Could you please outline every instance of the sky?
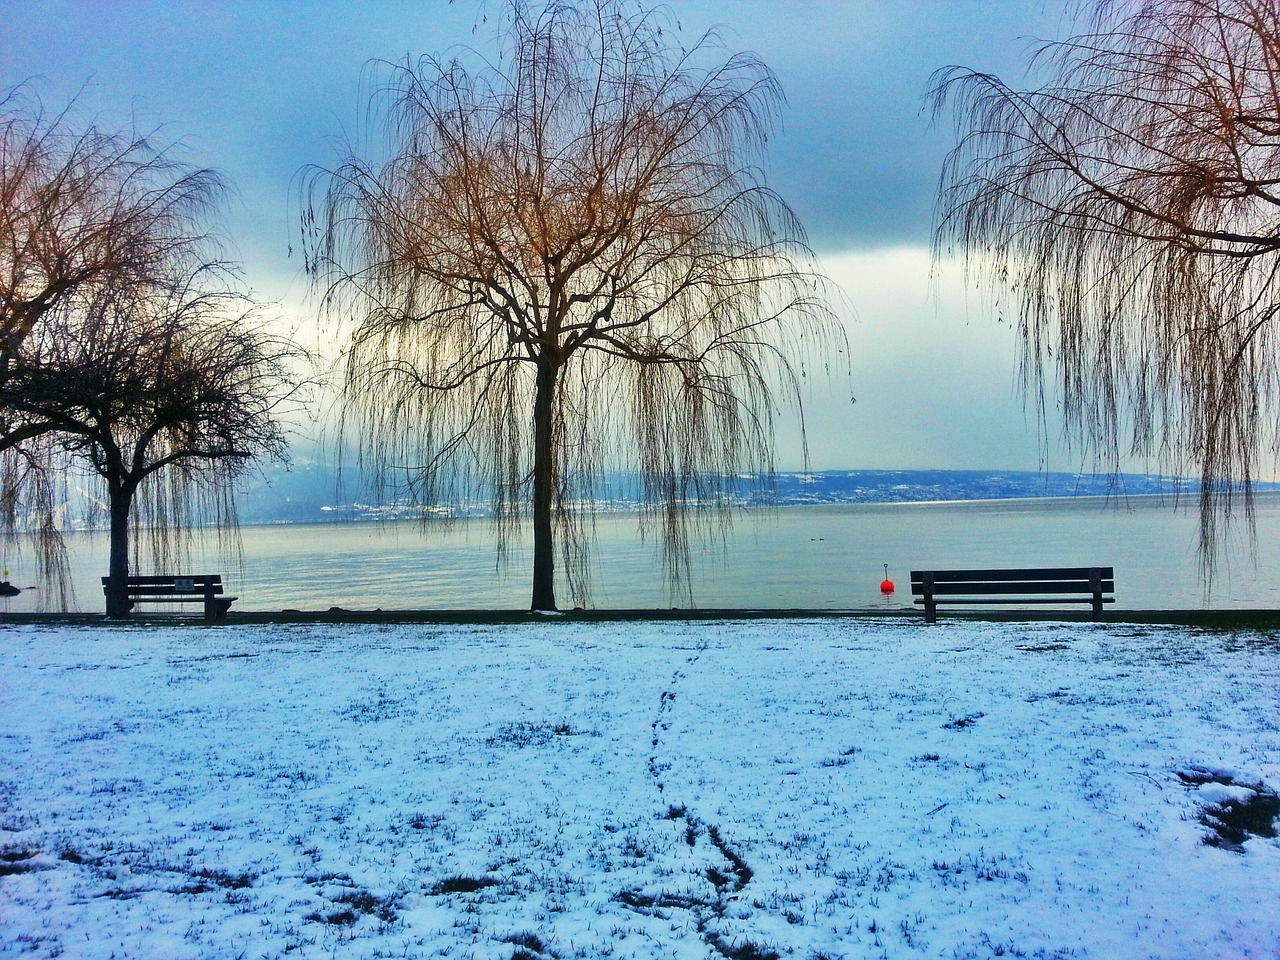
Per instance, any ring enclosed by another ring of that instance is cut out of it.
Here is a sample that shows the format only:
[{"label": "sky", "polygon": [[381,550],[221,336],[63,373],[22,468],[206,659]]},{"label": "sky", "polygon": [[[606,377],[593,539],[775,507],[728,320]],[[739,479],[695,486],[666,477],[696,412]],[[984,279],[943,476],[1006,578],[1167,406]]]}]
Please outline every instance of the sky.
[{"label": "sky", "polygon": [[[955,63],[1018,80],[1035,41],[1065,36],[1071,27],[1058,0],[675,0],[669,5],[688,43],[712,27],[722,27],[729,49],[754,51],[777,74],[787,98],[780,132],[771,140],[767,179],[799,215],[823,268],[846,293],[850,308],[841,308],[852,351],[852,376],[816,386],[806,400],[809,464],[812,469],[1077,469],[1084,466],[1059,444],[1053,421],[1044,440],[1017,387],[1017,348],[1012,328],[966,290],[958,268],[929,262],[931,215],[941,161],[955,134],[948,118],[934,124],[923,97],[933,70]],[[27,81],[50,109],[76,98],[78,111],[109,126],[163,126],[165,136],[181,141],[192,163],[222,171],[233,187],[225,227],[249,283],[312,346],[332,341],[333,332],[320,326],[297,252],[298,174],[308,165],[336,162],[335,138],[356,135],[367,99],[369,62],[448,53],[462,44],[491,51],[498,0],[385,0],[381,2],[257,0],[7,0],[0,14],[0,90]],[[805,465],[793,418],[784,417],[779,438],[779,467],[791,470]]]}]

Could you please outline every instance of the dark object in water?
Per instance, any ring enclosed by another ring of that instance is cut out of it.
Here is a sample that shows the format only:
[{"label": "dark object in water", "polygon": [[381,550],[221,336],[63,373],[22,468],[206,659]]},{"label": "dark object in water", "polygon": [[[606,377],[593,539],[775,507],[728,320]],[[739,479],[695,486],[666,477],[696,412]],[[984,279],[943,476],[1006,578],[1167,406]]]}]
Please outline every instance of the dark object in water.
[{"label": "dark object in water", "polygon": [[8,580],[0,581],[0,596],[5,597],[11,597],[19,595],[22,592],[20,588],[13,586]]}]

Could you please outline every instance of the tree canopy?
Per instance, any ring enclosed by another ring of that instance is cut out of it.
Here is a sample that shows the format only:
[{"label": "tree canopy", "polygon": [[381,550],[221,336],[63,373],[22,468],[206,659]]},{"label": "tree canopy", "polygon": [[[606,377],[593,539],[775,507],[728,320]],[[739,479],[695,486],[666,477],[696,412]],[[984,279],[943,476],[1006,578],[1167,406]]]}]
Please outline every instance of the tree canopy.
[{"label": "tree canopy", "polygon": [[787,205],[766,186],[759,164],[781,95],[773,74],[749,53],[724,56],[714,33],[683,49],[667,16],[621,0],[509,4],[496,61],[462,51],[453,59],[428,57],[382,68],[385,79],[371,107],[381,158],[367,158],[351,148],[336,169],[312,171],[305,184],[303,227],[308,265],[334,314],[357,320],[344,367],[350,429],[390,489],[426,504],[478,494],[489,500],[503,544],[528,508],[534,539],[533,608],[555,609],[556,545],[574,599],[586,599],[590,501],[607,467],[631,467],[638,476],[645,523],[657,523],[671,583],[683,583],[691,527],[711,515],[698,507],[722,503],[747,475],[767,481],[773,468],[773,418],[778,402],[799,398],[807,345],[844,347],[828,315],[800,228]]},{"label": "tree canopy", "polygon": [[1044,416],[1051,398],[1060,402],[1068,436],[1116,467],[1127,454],[1155,458],[1163,469],[1200,476],[1202,553],[1208,562],[1237,496],[1251,506],[1252,483],[1280,442],[1276,319],[1280,294],[1280,10],[1272,0],[1099,0],[1088,33],[1042,47],[1034,64],[1051,78],[1040,87],[1020,91],[995,76],[953,67],[936,74],[933,92],[938,110],[953,105],[960,138],[943,171],[936,253],[959,253],[1014,313],[1023,348],[1023,372]]},{"label": "tree canopy", "polygon": [[0,376],[46,312],[102,285],[146,285],[155,281],[157,271],[185,256],[202,256],[207,234],[202,221],[220,193],[220,179],[212,171],[190,167],[173,155],[173,146],[133,131],[112,131],[95,124],[77,125],[69,109],[50,115],[28,90],[17,88],[0,100]]}]

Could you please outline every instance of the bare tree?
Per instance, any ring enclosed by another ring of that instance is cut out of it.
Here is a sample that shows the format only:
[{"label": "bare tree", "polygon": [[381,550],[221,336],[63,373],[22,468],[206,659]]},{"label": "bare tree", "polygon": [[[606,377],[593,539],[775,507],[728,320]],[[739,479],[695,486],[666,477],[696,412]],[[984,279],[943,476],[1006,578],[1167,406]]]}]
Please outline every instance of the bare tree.
[{"label": "bare tree", "polygon": [[714,34],[680,50],[666,17],[621,0],[552,1],[538,7],[512,0],[498,62],[470,71],[458,61],[426,57],[394,67],[373,108],[384,117],[385,160],[364,160],[353,151],[332,171],[312,171],[304,185],[304,233],[308,266],[335,314],[359,321],[345,362],[349,425],[385,481],[423,504],[482,492],[491,499],[501,549],[528,502],[533,531],[533,609],[555,609],[556,541],[572,595],[586,599],[590,498],[608,465],[634,464],[648,522],[657,522],[673,589],[684,577],[690,525],[711,516],[697,507],[724,501],[745,474],[771,478],[776,391],[798,399],[805,337],[835,338],[798,224],[787,206],[765,186],[757,165],[781,95],[774,78],[758,58],[738,53],[707,68],[698,64],[721,53]]},{"label": "bare tree", "polygon": [[[111,132],[93,124],[77,129],[67,111],[51,116],[21,88],[0,99],[0,377],[46,311],[100,285],[146,284],[154,281],[156,272],[186,253],[201,259],[206,235],[200,222],[220,194],[220,179],[211,171],[190,168],[174,157],[172,146],[133,132]],[[0,442],[17,442],[12,435],[0,437]]]},{"label": "bare tree", "polygon": [[935,249],[940,256],[958,251],[997,293],[1010,292],[1023,348],[1023,375],[1045,414],[1048,388],[1056,384],[1069,436],[1116,466],[1124,455],[1152,456],[1167,469],[1199,473],[1202,556],[1208,565],[1237,495],[1252,509],[1252,485],[1262,453],[1276,450],[1278,436],[1276,316],[1280,297],[1280,8],[1271,0],[1156,0],[1128,3],[1099,0],[1089,33],[1041,48],[1036,64],[1053,78],[1039,89],[1017,90],[993,76],[953,67],[936,74],[932,92],[937,110],[953,102],[961,138],[944,166]]},{"label": "bare tree", "polygon": [[[17,88],[0,98],[0,388],[44,318],[61,310],[58,328],[71,337],[88,306],[104,289],[131,286],[140,291],[164,282],[159,275],[180,263],[189,265],[208,259],[204,218],[220,194],[220,179],[210,171],[191,168],[174,155],[173,145],[139,133],[107,130],[94,123],[78,124],[70,109],[49,114],[27,88]],[[66,581],[54,508],[59,496],[60,472],[51,469],[58,447],[49,420],[0,406],[0,525],[10,533],[20,524],[32,527],[39,568],[65,595]]]},{"label": "bare tree", "polygon": [[108,617],[125,617],[130,609],[125,583],[130,567],[131,528],[137,525],[135,503],[143,503],[154,550],[163,559],[186,508],[202,502],[225,508],[233,483],[254,456],[285,456],[285,437],[274,410],[293,391],[288,367],[294,351],[287,343],[266,335],[253,321],[246,299],[223,286],[205,283],[211,272],[203,270],[179,279],[166,290],[158,286],[102,288],[83,314],[48,313],[0,388],[0,401],[18,417],[50,424],[60,450],[87,463],[103,483],[110,527]]}]

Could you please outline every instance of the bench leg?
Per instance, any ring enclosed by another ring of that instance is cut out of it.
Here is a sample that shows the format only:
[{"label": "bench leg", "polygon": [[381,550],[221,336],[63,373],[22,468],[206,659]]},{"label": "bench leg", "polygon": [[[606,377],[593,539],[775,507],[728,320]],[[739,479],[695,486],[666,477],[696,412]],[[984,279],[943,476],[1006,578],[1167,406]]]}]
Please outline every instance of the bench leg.
[{"label": "bench leg", "polygon": [[937,609],[936,603],[931,595],[926,595],[924,601],[925,618],[927,623],[936,623]]},{"label": "bench leg", "polygon": [[233,601],[219,597],[207,597],[205,601],[204,612],[204,619],[207,621],[218,621],[225,620],[227,612]]},{"label": "bench leg", "polygon": [[922,594],[926,623],[936,623],[937,608],[934,591],[934,578],[932,572],[924,574],[922,585]]}]

